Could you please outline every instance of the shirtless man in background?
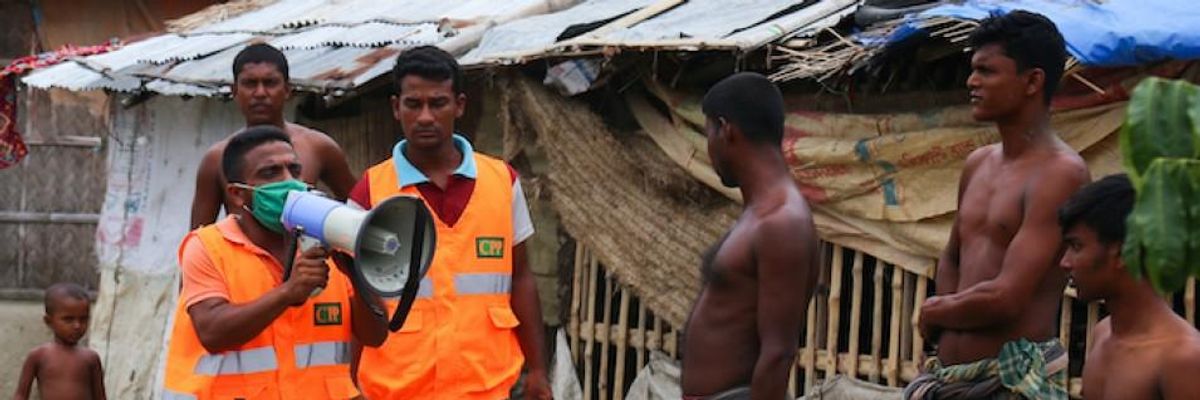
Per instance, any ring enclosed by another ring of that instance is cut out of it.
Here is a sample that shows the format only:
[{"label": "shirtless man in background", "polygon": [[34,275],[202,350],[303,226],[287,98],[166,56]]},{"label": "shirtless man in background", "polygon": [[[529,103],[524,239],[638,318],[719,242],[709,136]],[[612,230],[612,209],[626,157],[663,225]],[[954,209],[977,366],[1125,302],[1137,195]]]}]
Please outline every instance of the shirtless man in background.
[{"label": "shirtless man in background", "polygon": [[1135,191],[1128,177],[1122,174],[1109,176],[1081,189],[1060,209],[1059,218],[1063,231],[1066,250],[1060,264],[1078,291],[1078,299],[1086,301],[1102,300],[1110,315],[1099,322],[1093,330],[1094,340],[1086,356],[1083,372],[1082,395],[1085,400],[1160,399],[1194,399],[1200,396],[1200,379],[1195,378],[1200,369],[1200,332],[1171,309],[1170,305],[1154,291],[1146,277],[1134,277],[1125,267],[1121,254],[1126,232],[1126,219],[1134,208]]},{"label": "shirtless man in background", "polygon": [[[1054,134],[1049,125],[1050,101],[1063,72],[1066,55],[1063,38],[1049,18],[1034,13],[1016,11],[986,18],[972,35],[972,73],[967,81],[974,120],[995,122],[1002,142],[980,148],[969,155],[960,181],[957,216],[936,273],[936,294],[921,305],[918,327],[924,337],[936,344],[937,356],[926,361],[922,374],[905,389],[905,399],[1066,399],[1067,355],[1056,337],[1060,302],[1065,284],[1064,272],[1055,267],[1061,253],[1061,235],[1056,212],[1071,194],[1091,179],[1084,160]],[[1039,358],[1045,367],[1034,371],[1023,371],[1017,366],[1034,364]]]},{"label": "shirtless man in background", "polygon": [[817,279],[819,247],[809,208],[788,170],[782,154],[784,115],[782,96],[774,85],[760,74],[740,73],[724,79],[712,88],[703,100],[709,156],[724,186],[740,188],[744,202],[743,213],[721,242],[704,257],[702,290],[686,325],[682,358],[682,389],[685,399],[783,399],[787,395],[788,377],[799,342],[804,316]]},{"label": "shirtless man in background", "polygon": [[[324,133],[299,125],[284,121],[283,110],[291,92],[287,61],[283,53],[263,42],[247,46],[235,57],[233,65],[234,83],[231,93],[246,121],[246,127],[261,125],[272,125],[284,130],[289,136],[304,168],[299,179],[313,186],[319,181],[325,183],[337,199],[344,200],[356,182],[355,175],[351,173],[344,154],[336,142]],[[222,206],[228,211],[231,204],[224,196],[226,182],[221,173],[221,159],[228,138],[215,144],[206,151],[198,171],[190,224],[191,229],[215,222]]]}]

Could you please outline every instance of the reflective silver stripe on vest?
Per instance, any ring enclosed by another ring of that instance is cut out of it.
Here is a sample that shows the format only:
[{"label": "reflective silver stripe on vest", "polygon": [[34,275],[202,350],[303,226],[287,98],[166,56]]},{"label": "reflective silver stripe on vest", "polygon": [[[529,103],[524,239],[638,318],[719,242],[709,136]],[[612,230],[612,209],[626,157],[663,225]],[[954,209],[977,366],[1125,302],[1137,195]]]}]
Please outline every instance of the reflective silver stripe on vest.
[{"label": "reflective silver stripe on vest", "polygon": [[511,275],[506,273],[462,273],[456,275],[454,279],[455,285],[456,293],[460,295],[477,295],[500,294],[509,294],[511,291]]},{"label": "reflective silver stripe on vest", "polygon": [[420,281],[416,298],[424,298],[428,299],[433,297],[433,284],[430,278],[426,277]]},{"label": "reflective silver stripe on vest", "polygon": [[304,345],[298,345],[294,347],[296,368],[300,369],[319,366],[346,364],[350,364],[350,344],[346,342],[330,341],[332,342],[321,342]]},{"label": "reflective silver stripe on vest", "polygon": [[270,346],[246,350],[225,352],[218,354],[207,354],[200,358],[194,369],[195,374],[210,376],[243,374],[275,370],[278,368],[275,350]]},{"label": "reflective silver stripe on vest", "polygon": [[181,393],[175,392],[170,390],[164,389],[162,396],[162,400],[197,400],[196,396],[191,394]]}]

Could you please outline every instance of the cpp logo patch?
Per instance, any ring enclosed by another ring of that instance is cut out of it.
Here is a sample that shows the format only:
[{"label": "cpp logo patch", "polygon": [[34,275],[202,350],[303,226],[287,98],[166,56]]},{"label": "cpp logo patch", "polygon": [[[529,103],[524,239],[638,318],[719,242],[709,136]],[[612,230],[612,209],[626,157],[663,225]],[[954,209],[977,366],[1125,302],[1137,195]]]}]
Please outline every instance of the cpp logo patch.
[{"label": "cpp logo patch", "polygon": [[476,250],[477,258],[503,258],[505,245],[503,237],[476,237]]},{"label": "cpp logo patch", "polygon": [[341,303],[333,303],[314,303],[314,324],[318,326],[333,325],[342,325],[342,320]]}]

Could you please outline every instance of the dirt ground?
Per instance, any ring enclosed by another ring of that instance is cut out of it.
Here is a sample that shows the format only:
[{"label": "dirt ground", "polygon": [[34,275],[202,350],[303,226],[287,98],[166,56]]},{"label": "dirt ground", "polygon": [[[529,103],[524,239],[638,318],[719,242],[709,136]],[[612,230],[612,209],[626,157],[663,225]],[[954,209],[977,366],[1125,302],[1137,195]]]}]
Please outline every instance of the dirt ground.
[{"label": "dirt ground", "polygon": [[1,300],[0,305],[0,338],[0,372],[0,398],[10,398],[15,392],[17,383],[25,357],[29,350],[52,339],[51,333],[42,322],[43,306],[40,300],[29,301],[25,300]]}]

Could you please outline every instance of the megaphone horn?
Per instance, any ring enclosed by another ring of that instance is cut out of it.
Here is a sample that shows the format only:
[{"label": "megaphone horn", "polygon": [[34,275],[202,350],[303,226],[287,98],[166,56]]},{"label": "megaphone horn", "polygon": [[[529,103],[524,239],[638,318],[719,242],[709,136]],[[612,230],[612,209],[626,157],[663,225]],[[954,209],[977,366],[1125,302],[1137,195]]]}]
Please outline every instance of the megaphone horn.
[{"label": "megaphone horn", "polygon": [[[429,268],[436,245],[436,233],[431,214],[420,198],[404,195],[391,197],[377,204],[369,211],[359,210],[322,196],[307,192],[294,191],[289,193],[281,218],[283,225],[291,232],[301,231],[304,235],[354,257],[355,265],[351,272],[355,281],[363,283],[370,290],[383,297],[402,297],[402,301],[412,302],[414,295],[402,296],[407,291],[413,293]],[[408,309],[412,304],[401,304],[397,311]]]}]

